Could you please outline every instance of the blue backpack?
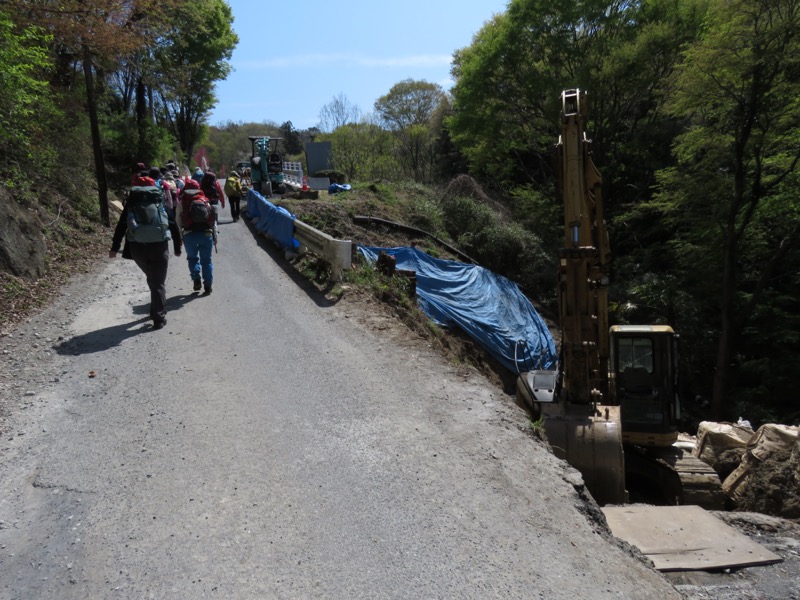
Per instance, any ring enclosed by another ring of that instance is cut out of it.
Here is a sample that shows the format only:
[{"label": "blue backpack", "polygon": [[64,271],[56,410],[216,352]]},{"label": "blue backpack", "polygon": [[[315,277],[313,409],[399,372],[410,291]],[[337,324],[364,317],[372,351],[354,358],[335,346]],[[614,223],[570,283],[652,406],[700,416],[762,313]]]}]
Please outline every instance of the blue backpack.
[{"label": "blue backpack", "polygon": [[168,217],[164,201],[164,190],[157,186],[133,186],[130,191],[126,204],[128,215],[128,225],[126,234],[128,241],[143,243],[163,242],[172,238],[169,230]]}]

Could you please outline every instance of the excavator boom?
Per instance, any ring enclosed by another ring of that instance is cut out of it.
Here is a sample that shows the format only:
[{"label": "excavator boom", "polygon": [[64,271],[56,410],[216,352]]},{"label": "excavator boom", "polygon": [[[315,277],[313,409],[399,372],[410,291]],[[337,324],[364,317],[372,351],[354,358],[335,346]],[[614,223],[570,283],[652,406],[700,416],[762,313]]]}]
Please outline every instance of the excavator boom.
[{"label": "excavator boom", "polygon": [[557,146],[558,164],[564,213],[564,244],[559,253],[558,296],[562,343],[558,369],[551,371],[533,371],[521,374],[517,382],[518,393],[531,408],[535,416],[542,418],[547,436],[554,453],[567,461],[581,472],[589,490],[600,504],[618,504],[626,501],[620,408],[608,403],[608,362],[609,358],[607,298],[609,247],[602,206],[602,179],[591,158],[590,141],[584,132],[587,111],[585,94],[578,89],[562,92],[562,132]]},{"label": "excavator boom", "polygon": [[561,334],[560,362],[555,370],[525,372],[517,379],[517,395],[529,406],[535,418],[541,418],[553,452],[580,471],[590,492],[599,504],[624,503],[633,484],[665,503],[687,503],[701,498],[707,507],[719,509],[722,495],[718,478],[710,467],[673,445],[677,437],[676,423],[679,416],[675,365],[677,361],[676,335],[667,325],[628,325],[609,327],[608,300],[610,249],[603,210],[602,177],[591,159],[591,143],[586,134],[587,105],[585,92],[575,89],[562,92],[562,132],[556,149],[564,216],[564,243],[559,252],[558,297]]}]

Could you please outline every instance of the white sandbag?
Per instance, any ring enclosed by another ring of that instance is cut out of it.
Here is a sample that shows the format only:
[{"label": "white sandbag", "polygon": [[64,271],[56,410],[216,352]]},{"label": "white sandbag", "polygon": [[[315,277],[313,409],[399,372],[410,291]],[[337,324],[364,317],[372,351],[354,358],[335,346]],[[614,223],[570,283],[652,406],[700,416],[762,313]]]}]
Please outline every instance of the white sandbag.
[{"label": "white sandbag", "polygon": [[692,453],[696,456],[714,468],[723,453],[731,449],[741,449],[742,454],[754,434],[752,428],[732,423],[703,421],[698,428],[697,440]]}]

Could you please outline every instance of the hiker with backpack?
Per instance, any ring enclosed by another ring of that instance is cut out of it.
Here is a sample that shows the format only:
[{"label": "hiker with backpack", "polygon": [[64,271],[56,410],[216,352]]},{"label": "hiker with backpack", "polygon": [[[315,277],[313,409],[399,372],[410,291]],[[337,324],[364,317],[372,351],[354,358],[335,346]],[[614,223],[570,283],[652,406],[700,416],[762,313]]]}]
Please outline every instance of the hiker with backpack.
[{"label": "hiker with backpack", "polygon": [[243,192],[239,174],[236,170],[232,170],[231,174],[226,180],[224,191],[230,203],[231,217],[232,215],[233,222],[237,222],[240,214],[240,203]]},{"label": "hiker with backpack", "polygon": [[215,221],[218,222],[218,215],[219,205],[221,204],[222,208],[225,208],[225,196],[222,188],[214,172],[210,171],[206,171],[201,181],[200,187],[213,208],[214,212]]},{"label": "hiker with backpack", "polygon": [[166,323],[166,291],[165,287],[169,258],[169,240],[173,242],[175,256],[181,256],[181,239],[180,232],[175,222],[169,220],[166,208],[164,190],[156,185],[152,178],[143,176],[134,179],[121,215],[115,229],[109,258],[115,258],[125,237],[126,242],[122,258],[132,258],[145,275],[151,296],[150,317],[153,321],[153,329],[162,329]]},{"label": "hiker with backpack", "polygon": [[198,183],[192,179],[187,179],[180,195],[180,222],[183,229],[183,241],[186,249],[188,266],[194,290],[199,291],[203,285],[205,295],[211,294],[213,281],[212,249],[216,247],[217,242],[215,213],[208,199]]}]

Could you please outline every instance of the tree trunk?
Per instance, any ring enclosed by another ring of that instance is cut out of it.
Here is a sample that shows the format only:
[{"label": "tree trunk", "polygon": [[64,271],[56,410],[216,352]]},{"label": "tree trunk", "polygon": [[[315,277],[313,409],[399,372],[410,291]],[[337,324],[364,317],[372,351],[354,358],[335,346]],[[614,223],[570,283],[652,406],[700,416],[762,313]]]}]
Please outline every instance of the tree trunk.
[{"label": "tree trunk", "polygon": [[739,335],[736,330],[737,320],[734,313],[735,309],[734,305],[736,294],[737,282],[736,273],[738,256],[737,247],[737,237],[734,220],[728,224],[724,243],[722,287],[720,298],[720,332],[717,348],[716,367],[713,380],[713,388],[711,406],[712,418],[719,420],[730,416],[725,409],[725,401],[727,397],[730,384],[730,367],[735,338]]},{"label": "tree trunk", "polygon": [[88,47],[84,46],[84,55],[83,66],[86,84],[87,102],[87,108],[90,122],[95,165],[99,196],[100,215],[102,223],[110,227],[110,219],[108,203],[108,192],[98,119],[96,100],[94,90],[94,79],[92,73],[92,63],[91,54]]},{"label": "tree trunk", "polygon": [[147,149],[146,136],[148,125],[147,114],[147,109],[146,86],[140,74],[135,87],[135,112],[137,131],[136,162],[142,162],[149,165],[149,158]]}]

